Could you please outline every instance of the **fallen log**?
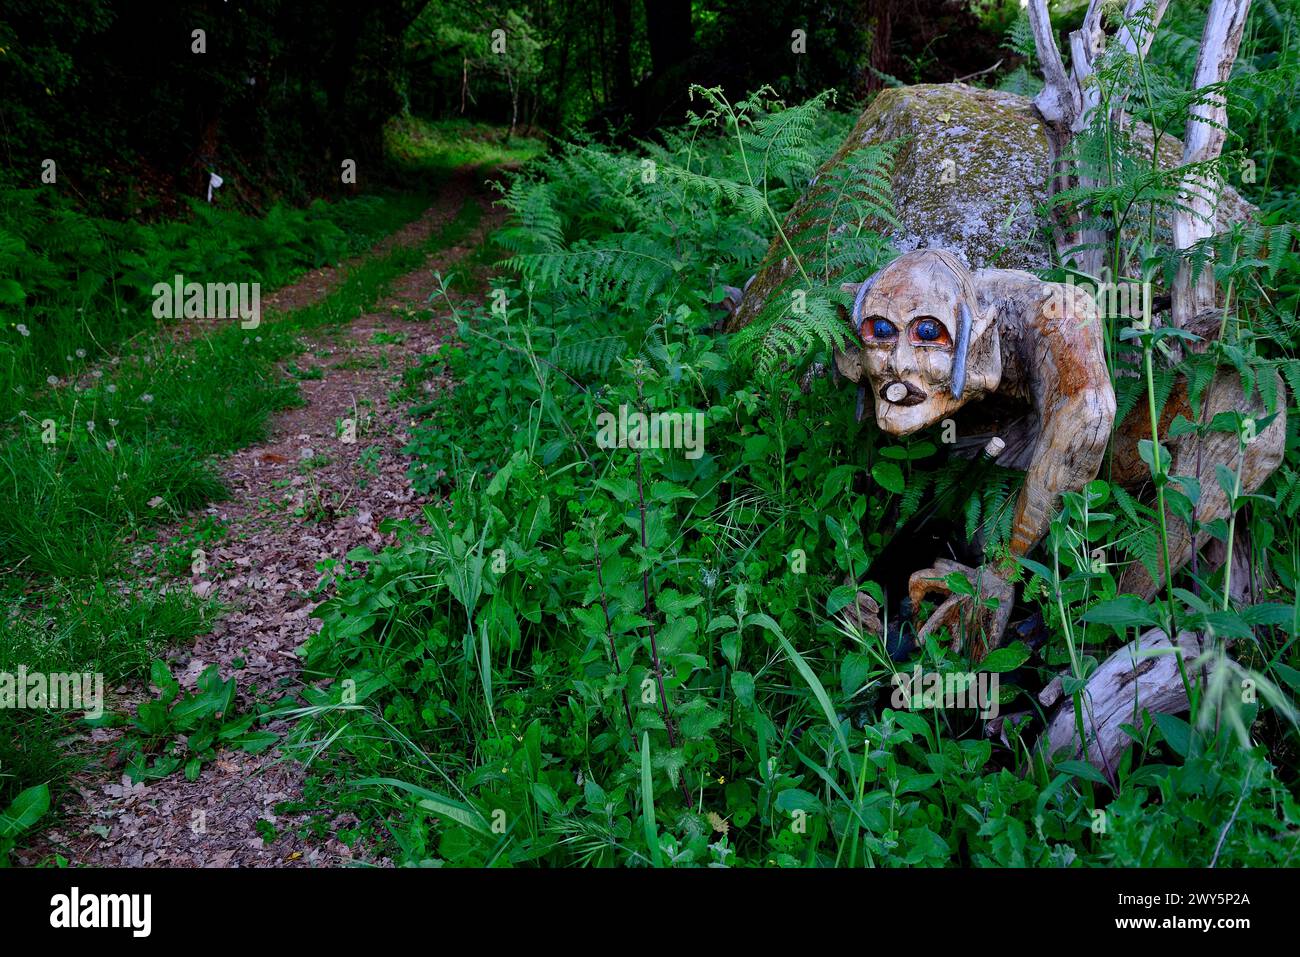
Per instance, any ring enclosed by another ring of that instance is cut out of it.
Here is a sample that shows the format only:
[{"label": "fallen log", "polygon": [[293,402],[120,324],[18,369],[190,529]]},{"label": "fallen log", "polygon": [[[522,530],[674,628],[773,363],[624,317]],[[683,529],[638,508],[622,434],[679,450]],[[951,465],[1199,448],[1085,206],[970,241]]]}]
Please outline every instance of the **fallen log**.
[{"label": "fallen log", "polygon": [[[1072,696],[1062,695],[1058,679],[1044,689],[1043,703],[1051,706],[1053,697],[1059,697],[1057,707],[1038,743],[1045,755],[1087,760],[1115,784],[1115,772],[1124,751],[1135,742],[1122,728],[1125,724],[1141,727],[1141,712],[1175,714],[1189,709],[1188,690],[1182,674],[1195,687],[1208,679],[1213,655],[1206,655],[1213,643],[1199,632],[1180,631],[1176,650],[1163,630],[1152,629],[1110,655],[1090,678],[1082,694],[1082,726],[1086,741],[1079,740],[1079,721]],[[1181,652],[1183,671],[1178,667]]]}]

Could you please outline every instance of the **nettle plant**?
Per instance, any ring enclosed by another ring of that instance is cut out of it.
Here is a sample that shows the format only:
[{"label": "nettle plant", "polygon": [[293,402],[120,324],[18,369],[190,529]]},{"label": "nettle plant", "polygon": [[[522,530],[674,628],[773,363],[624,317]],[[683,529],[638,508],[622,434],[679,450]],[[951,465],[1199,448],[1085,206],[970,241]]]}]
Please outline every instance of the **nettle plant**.
[{"label": "nettle plant", "polygon": [[[323,567],[322,629],[305,650],[308,671],[315,679],[296,739],[319,778],[405,861],[467,864],[810,865],[1157,863],[1208,861],[1218,839],[1224,860],[1270,862],[1286,853],[1275,837],[1299,816],[1259,749],[1229,749],[1210,761],[1214,736],[1183,734],[1187,722],[1140,728],[1144,747],[1113,785],[1085,761],[1052,764],[1015,721],[1002,739],[986,739],[974,710],[891,707],[894,664],[879,639],[863,636],[844,617],[873,554],[929,490],[952,484],[950,470],[926,470],[927,436],[895,443],[855,424],[853,404],[824,377],[799,388],[797,371],[836,338],[778,308],[744,341],[713,333],[724,288],[750,275],[772,229],[846,130],[821,99],[788,110],[759,97],[731,107],[716,92],[702,91],[709,113],[628,153],[583,141],[560,148],[514,179],[503,198],[512,216],[497,238],[509,254],[481,302],[458,302],[448,284],[434,295],[456,317],[461,341],[425,359],[418,374],[450,382],[414,410],[412,478],[421,489],[447,492],[420,523],[386,522],[398,543],[377,553],[362,549]],[[1087,614],[1114,594],[1114,579],[1096,570],[1093,550],[1118,524],[1101,487],[1067,504],[1053,531],[1057,560],[1029,568],[1053,631],[1041,668],[1087,677],[1112,626]],[[620,410],[703,415],[704,454],[654,443],[601,446],[599,419]],[[795,252],[822,299],[812,313],[827,320],[858,255],[889,255],[884,240],[864,228]],[[931,638],[920,654],[925,670],[966,676],[978,667],[1005,677],[1003,708],[1034,712],[1037,700],[1022,688],[1030,649],[1017,643],[975,665]],[[959,509],[967,525],[997,530],[1013,490],[999,474],[993,488]],[[1253,830],[1218,836],[1202,826],[1246,799]],[[829,186],[814,215],[834,215],[846,192]],[[1141,816],[1163,839],[1153,846],[1133,837]]]}]

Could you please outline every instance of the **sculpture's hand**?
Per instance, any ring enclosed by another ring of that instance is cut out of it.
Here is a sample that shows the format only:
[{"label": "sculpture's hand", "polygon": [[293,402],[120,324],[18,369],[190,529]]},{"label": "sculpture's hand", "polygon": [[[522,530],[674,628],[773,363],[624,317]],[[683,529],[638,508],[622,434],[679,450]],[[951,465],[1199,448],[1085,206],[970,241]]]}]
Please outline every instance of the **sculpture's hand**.
[{"label": "sculpture's hand", "polygon": [[[922,600],[931,595],[947,596],[916,634],[922,644],[928,635],[946,630],[957,652],[969,638],[973,661],[980,660],[1001,641],[1014,604],[1014,588],[992,564],[974,568],[946,559],[938,559],[933,566],[913,573],[909,580],[909,595],[913,608],[919,608]],[[976,592],[974,596],[955,592],[946,579],[955,572],[964,575]]]}]

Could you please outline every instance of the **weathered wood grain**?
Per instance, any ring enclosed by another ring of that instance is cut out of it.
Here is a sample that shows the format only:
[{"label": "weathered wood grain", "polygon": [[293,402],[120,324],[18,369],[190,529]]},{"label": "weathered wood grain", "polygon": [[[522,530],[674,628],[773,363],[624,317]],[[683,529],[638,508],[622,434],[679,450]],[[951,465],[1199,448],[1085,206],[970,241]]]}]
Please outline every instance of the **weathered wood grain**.
[{"label": "weathered wood grain", "polygon": [[[1081,695],[1082,715],[1077,714],[1073,697],[1060,696],[1054,713],[1039,740],[1039,746],[1050,758],[1087,760],[1113,781],[1122,754],[1133,742],[1122,726],[1142,727],[1142,710],[1155,714],[1174,714],[1188,710],[1188,696],[1182,673],[1193,683],[1206,680],[1210,671],[1209,641],[1197,632],[1181,631],[1176,646],[1163,630],[1152,629],[1108,657],[1089,680]],[[1080,719],[1086,740],[1080,741],[1078,734]],[[1043,690],[1054,688],[1060,694],[1059,682]]]}]

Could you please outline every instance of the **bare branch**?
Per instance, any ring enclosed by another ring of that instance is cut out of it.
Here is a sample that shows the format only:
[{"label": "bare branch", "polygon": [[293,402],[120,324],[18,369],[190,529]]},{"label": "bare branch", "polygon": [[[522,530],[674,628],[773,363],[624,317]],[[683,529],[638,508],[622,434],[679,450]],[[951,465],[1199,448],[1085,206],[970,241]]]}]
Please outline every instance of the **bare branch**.
[{"label": "bare branch", "polygon": [[[1149,50],[1156,31],[1168,6],[1169,0],[1128,0],[1124,14],[1125,25],[1117,32],[1116,40],[1131,54],[1145,56]],[[1138,26],[1138,36],[1134,36],[1130,26],[1138,15],[1145,10],[1150,22],[1144,27]]]},{"label": "bare branch", "polygon": [[[1123,23],[1116,35],[1116,42],[1131,56],[1145,58],[1149,50],[1156,31],[1168,6],[1169,0],[1128,0],[1123,19]],[[1123,128],[1126,119],[1125,108],[1127,94],[1118,98],[1112,108],[1111,117],[1112,124],[1118,129]]]},{"label": "bare branch", "polygon": [[1100,0],[1091,0],[1084,19],[1079,29],[1069,35],[1072,80],[1071,95],[1074,107],[1074,114],[1071,124],[1072,131],[1077,133],[1085,129],[1091,119],[1091,114],[1100,101],[1100,90],[1097,84],[1087,82],[1094,72],[1094,62],[1104,49],[1105,34],[1101,24],[1102,8]]},{"label": "bare branch", "polygon": [[[1227,81],[1236,58],[1251,0],[1212,0],[1194,75],[1194,89],[1199,90]],[[1227,110],[1225,97],[1216,91],[1191,106],[1184,143],[1183,165],[1212,161],[1220,156],[1226,135]],[[1185,205],[1175,211],[1172,223],[1174,246],[1184,250],[1213,233],[1213,209],[1222,184],[1201,175],[1189,175],[1186,180]],[[1193,284],[1191,265],[1185,262],[1179,265],[1173,296],[1173,325],[1183,329],[1200,313],[1214,307],[1214,284],[1212,271],[1207,267]]]},{"label": "bare branch", "polygon": [[1072,118],[1067,112],[1072,103],[1065,67],[1058,47],[1045,0],[1028,0],[1028,13],[1037,53],[1044,74],[1045,88],[1034,98],[1034,104],[1047,122],[1058,127],[1067,126]]}]

